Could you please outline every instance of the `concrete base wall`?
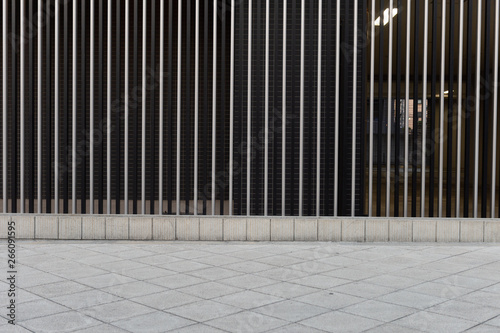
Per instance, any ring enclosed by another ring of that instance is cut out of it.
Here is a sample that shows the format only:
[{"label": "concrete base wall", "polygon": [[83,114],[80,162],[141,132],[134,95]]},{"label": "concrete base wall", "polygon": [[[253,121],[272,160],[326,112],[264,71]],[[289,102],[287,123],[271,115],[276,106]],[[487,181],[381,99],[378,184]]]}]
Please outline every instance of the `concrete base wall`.
[{"label": "concrete base wall", "polygon": [[34,239],[137,240],[228,241],[313,241],[376,242],[490,242],[495,243],[500,242],[500,219],[416,219],[394,218],[332,218],[252,217],[196,216],[164,216],[116,215],[112,216],[98,215],[70,215],[0,214],[0,238],[7,239],[9,222],[15,221],[16,239]]}]

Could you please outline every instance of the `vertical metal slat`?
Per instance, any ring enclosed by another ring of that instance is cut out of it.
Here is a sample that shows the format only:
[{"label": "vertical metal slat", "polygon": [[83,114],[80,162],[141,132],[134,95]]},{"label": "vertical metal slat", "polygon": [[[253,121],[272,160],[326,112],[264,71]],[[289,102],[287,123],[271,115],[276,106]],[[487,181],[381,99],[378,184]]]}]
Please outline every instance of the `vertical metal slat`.
[{"label": "vertical metal slat", "polygon": [[150,119],[150,128],[149,132],[151,152],[149,158],[150,181],[149,198],[150,214],[155,214],[155,200],[156,178],[156,137],[156,88],[157,73],[156,68],[156,0],[152,0],[151,5],[151,71],[153,74],[152,79],[155,81],[151,88],[150,107],[151,112]]},{"label": "vertical metal slat", "polygon": [[[122,116],[121,112],[117,112],[114,110],[116,114],[116,119],[114,125],[117,137],[116,158],[118,162],[118,169],[115,176],[115,185],[116,190],[115,213],[120,215],[121,197],[121,151],[120,146],[122,138],[121,133],[121,126]],[[121,85],[121,47],[122,43],[121,38],[121,1],[117,1],[116,8],[116,80],[115,84],[116,90],[116,96],[122,96]]]},{"label": "vertical metal slat", "polygon": [[334,146],[335,144],[334,153],[335,157],[334,162],[334,183],[335,181],[334,190],[334,216],[336,217],[338,214],[338,193],[339,189],[338,166],[338,161],[339,153],[338,155],[339,143],[339,123],[340,101],[339,95],[340,89],[339,84],[340,86],[340,22],[341,18],[340,7],[340,1],[337,1],[336,6],[336,48],[335,57],[336,61],[335,66],[335,139]]},{"label": "vertical metal slat", "polygon": [[20,34],[21,38],[20,49],[20,213],[25,213],[25,182],[24,184],[25,176],[25,96],[25,69],[24,65],[25,59],[25,45],[24,41],[25,37],[24,35],[25,19],[25,1],[20,1]]},{"label": "vertical metal slat", "polygon": [[233,179],[234,175],[233,164],[234,152],[233,154],[234,146],[234,81],[234,57],[235,17],[235,0],[231,0],[231,33],[230,56],[231,57],[230,64],[230,135],[229,144],[230,142],[229,152],[230,156],[229,157],[229,216],[233,216]]},{"label": "vertical metal slat", "polygon": [[321,88],[322,78],[322,0],[319,0],[318,7],[318,57],[317,98],[317,131],[316,146],[317,144],[316,153],[316,214],[319,218],[320,214],[320,207],[321,163],[321,114],[322,106],[321,102],[322,94]]},{"label": "vertical metal slat", "polygon": [[[496,190],[496,178],[497,138],[497,126],[498,112],[497,108],[498,104],[498,90],[495,83],[494,87],[493,98],[493,118],[492,151],[492,183],[491,192],[491,218],[495,218],[495,206],[496,202],[495,198]],[[499,1],[495,1],[495,26],[494,41],[495,39],[494,48],[494,77],[493,81],[494,83],[498,82],[498,63],[499,59],[498,56],[499,40],[498,42],[499,36],[500,6]]]},{"label": "vertical metal slat", "polygon": [[69,177],[68,173],[69,161],[69,156],[67,148],[69,144],[69,134],[68,121],[70,109],[69,102],[69,77],[70,73],[69,64],[69,27],[68,29],[69,21],[69,3],[64,3],[63,25],[63,102],[62,106],[63,110],[63,129],[61,144],[63,148],[62,155],[63,168],[61,176],[62,178],[63,196],[63,213],[68,213],[69,209]]},{"label": "vertical metal slat", "polygon": [[[351,171],[352,175],[351,184],[351,216],[355,216],[355,200],[356,194],[355,190],[356,172],[356,118],[357,114],[356,110],[357,106],[357,69],[358,43],[357,39],[358,17],[358,0],[354,0],[354,20],[353,51],[353,89],[352,126],[352,158]],[[391,7],[392,5],[392,0],[391,0]],[[389,15],[390,17],[393,15]]]},{"label": "vertical metal slat", "polygon": [[[42,29],[42,23],[43,15],[38,14],[38,26],[37,31],[38,35],[37,40],[37,211],[40,215],[42,212],[42,91],[42,37],[41,33]],[[38,10],[42,12],[42,1],[38,0]],[[2,183],[5,189],[6,187],[5,178]],[[4,111],[5,109],[5,94],[3,98],[4,104]],[[7,162],[3,159],[3,166]],[[6,213],[5,206],[3,212]],[[4,205],[6,200],[4,196]],[[4,14],[6,10],[4,6]],[[5,146],[3,150],[5,153]],[[5,118],[3,124],[5,124]],[[4,86],[5,88],[5,81]],[[4,141],[5,143],[5,136]]]},{"label": "vertical metal slat", "polygon": [[[186,61],[186,67],[185,72],[186,76],[185,85],[185,123],[184,148],[185,152],[184,157],[185,170],[189,170],[190,162],[190,155],[189,153],[191,145],[191,127],[190,129],[191,117],[191,1],[186,1],[186,34],[185,32],[186,41],[185,45],[186,51],[185,57]],[[184,180],[185,210],[185,214],[189,215],[190,205],[190,176],[189,172],[185,172]]]},{"label": "vertical metal slat", "polygon": [[265,40],[265,116],[264,139],[264,216],[268,216],[268,179],[269,165],[268,167],[269,159],[269,94],[269,0],[266,0],[266,7]]},{"label": "vertical metal slat", "polygon": [[252,61],[251,63],[252,57],[252,0],[249,0],[248,9],[249,7],[248,20],[248,61],[247,59],[248,70],[247,81],[248,79],[247,102],[247,195],[246,202],[247,216],[250,216],[251,211],[250,207],[251,203],[250,193],[251,195],[251,146],[252,148],[251,139],[251,117],[252,113],[251,109],[252,103],[251,99],[252,95]]},{"label": "vertical metal slat", "polygon": [[125,110],[124,129],[124,210],[125,214],[129,214],[129,202],[128,198],[129,180],[129,151],[128,153],[129,147],[129,36],[129,23],[130,7],[129,0],[126,0],[125,5],[125,49],[124,84],[125,105],[124,106]]},{"label": "vertical metal slat", "polygon": [[106,131],[107,135],[107,169],[107,178],[106,176],[107,184],[107,193],[106,197],[107,209],[107,214],[111,214],[111,131],[112,127],[111,116],[111,80],[112,75],[111,71],[112,65],[112,54],[111,50],[112,34],[112,26],[111,28],[112,20],[112,1],[108,1],[108,18],[107,23],[108,27],[107,48],[107,127]]},{"label": "vertical metal slat", "polygon": [[404,168],[404,217],[408,217],[408,180],[409,158],[409,108],[410,78],[410,52],[411,20],[411,0],[407,0],[407,15],[406,38],[406,74],[405,97],[405,129]]},{"label": "vertical metal slat", "polygon": [[72,151],[72,213],[76,215],[76,204],[77,200],[76,193],[76,143],[76,128],[77,106],[76,102],[77,96],[77,46],[77,4],[76,1],[73,5],[73,51],[72,58],[73,62],[72,85],[73,90],[72,91]]},{"label": "vertical metal slat", "polygon": [[[448,52],[449,59],[448,68],[448,92],[449,90],[448,99],[448,113],[447,120],[448,124],[447,143],[447,157],[448,161],[447,172],[447,187],[446,210],[446,216],[451,218],[452,190],[452,162],[453,154],[452,156],[453,130],[453,98],[454,94],[453,92],[454,70],[454,52]],[[454,50],[454,41],[455,1],[450,1],[449,36],[449,50]]]},{"label": "vertical metal slat", "polygon": [[[81,25],[82,23],[81,36],[81,61],[82,67],[81,84],[82,88],[81,101],[82,110],[81,115],[81,125],[83,133],[87,134],[87,128],[86,124],[87,120],[86,116],[87,114],[87,81],[86,76],[87,70],[86,57],[87,41],[86,18],[86,0],[81,1],[82,9],[81,7],[82,14]],[[86,215],[87,195],[87,159],[88,145],[86,139],[83,147],[84,153],[82,157],[81,170],[81,213]]]},{"label": "vertical metal slat", "polygon": [[418,167],[417,163],[418,135],[418,104],[419,100],[418,95],[419,79],[419,59],[420,53],[418,52],[419,48],[419,30],[420,2],[415,0],[415,10],[414,33],[414,66],[413,99],[413,115],[412,148],[412,211],[411,213],[412,217],[416,217],[417,211],[417,179]]},{"label": "vertical metal slat", "polygon": [[434,217],[434,194],[435,188],[434,184],[435,176],[435,160],[436,134],[436,90],[437,70],[437,66],[436,62],[438,46],[437,43],[437,30],[438,26],[437,15],[438,6],[437,1],[433,1],[432,6],[433,10],[432,19],[432,67],[431,98],[430,116],[431,120],[431,128],[432,146],[433,148],[429,160],[430,167],[429,182],[429,217]]},{"label": "vertical metal slat", "polygon": [[371,20],[370,53],[370,92],[369,109],[370,107],[369,116],[369,172],[368,207],[368,216],[371,217],[373,213],[373,132],[374,110],[374,77],[375,69],[374,71],[375,61],[375,29],[376,9],[375,5],[376,1],[372,1],[372,6],[371,11],[372,15]]},{"label": "vertical metal slat", "polygon": [[281,173],[282,171],[281,180],[282,184],[281,193],[281,204],[282,216],[285,216],[286,212],[286,204],[285,200],[286,196],[286,115],[287,117],[286,109],[287,105],[286,100],[286,96],[287,92],[286,87],[287,82],[286,77],[286,58],[287,36],[287,0],[283,0],[283,49],[282,82],[282,164]]},{"label": "vertical metal slat", "polygon": [[469,217],[469,206],[470,198],[469,194],[470,190],[470,176],[471,154],[471,125],[472,121],[471,116],[471,110],[474,106],[470,103],[473,102],[474,89],[472,80],[473,70],[472,58],[473,50],[474,39],[472,30],[473,26],[472,22],[473,20],[473,8],[474,2],[468,0],[467,7],[467,52],[466,59],[467,57],[466,80],[466,100],[471,102],[465,104],[465,136],[464,143],[465,141],[464,164],[464,192],[463,217]]},{"label": "vertical metal slat", "polygon": [[[35,121],[36,123],[35,114],[35,88],[34,84],[35,70],[35,65],[34,61],[35,53],[33,45],[35,41],[34,35],[29,38],[29,48],[28,52],[29,58],[28,62],[29,92],[29,131],[30,133],[29,137],[30,141],[29,146],[29,154],[28,161],[29,169],[28,173],[29,185],[29,206],[27,210],[30,213],[34,213],[35,183]],[[34,5],[35,0],[30,0],[28,10],[28,21],[34,23],[34,19],[35,3]],[[33,26],[30,32],[31,34],[35,33]]]},{"label": "vertical metal slat", "polygon": [[304,150],[303,145],[304,147],[304,73],[305,61],[304,57],[305,49],[305,0],[301,0],[301,35],[300,58],[300,123],[299,164],[299,216],[303,216],[303,179],[304,167],[303,169]]},{"label": "vertical metal slat", "polygon": [[[280,117],[279,112],[280,108],[278,94],[279,96],[279,68],[278,64],[279,60],[279,37],[280,30],[278,26],[280,16],[281,18],[279,9],[280,3],[275,0],[274,7],[274,22],[276,22],[273,33],[275,54],[273,58],[273,68],[275,69],[273,72],[273,90],[274,94],[272,104],[273,120]],[[279,131],[277,130],[279,126],[278,122],[273,121],[272,126],[273,130],[272,135],[273,156],[272,161],[272,200],[271,198],[272,206],[272,215],[277,216],[280,207],[278,203],[278,199],[280,191],[278,190],[279,180],[279,172],[278,168],[279,160]]]},{"label": "vertical metal slat", "polygon": [[91,0],[90,21],[90,80],[89,84],[90,90],[90,106],[89,104],[90,110],[90,125],[89,123],[90,129],[90,160],[89,164],[90,186],[90,191],[89,195],[90,203],[90,214],[94,214],[94,16],[95,18],[94,1],[96,0]]},{"label": "vertical metal slat", "polygon": [[440,118],[439,141],[439,183],[438,206],[438,217],[442,217],[443,211],[442,203],[443,201],[443,179],[444,139],[444,102],[445,80],[445,63],[446,51],[445,47],[446,43],[446,3],[444,0],[442,3],[442,24],[441,31],[442,29],[441,46],[441,79],[440,102]]},{"label": "vertical metal slat", "polygon": [[147,96],[146,87],[146,68],[147,60],[146,56],[147,40],[147,1],[143,1],[143,30],[142,43],[143,41],[142,49],[143,53],[142,54],[142,105],[141,128],[141,213],[144,215],[146,212],[146,144],[146,100]]},{"label": "vertical metal slat", "polygon": [[[401,52],[401,46],[402,20],[400,15],[397,20],[396,33],[397,44],[396,59],[396,93],[395,100],[396,104],[395,131],[395,173],[394,206],[394,217],[399,217],[400,199],[400,160],[400,133],[401,111],[401,105],[400,101],[401,97],[401,65],[402,61]],[[398,13],[401,11],[401,0],[396,0]]]},{"label": "vertical metal slat", "polygon": [[[194,184],[193,188],[194,192],[194,215],[198,215],[198,134],[199,112],[199,0],[196,0],[195,17],[195,99],[194,110],[195,114],[194,125]],[[232,121],[231,124],[232,127]]]},{"label": "vertical metal slat", "polygon": [[217,110],[217,44],[217,2],[218,1],[214,0],[213,5],[213,65],[212,100],[212,172],[211,201],[212,215],[215,215],[215,206],[216,190],[215,186],[216,172],[216,132]]},{"label": "vertical metal slat", "polygon": [[182,53],[182,6],[183,0],[178,0],[178,52],[177,59],[178,63],[177,74],[177,129],[176,152],[176,215],[180,215],[180,165],[181,153],[180,151],[181,145],[181,94],[182,58],[181,59]]},{"label": "vertical metal slat", "polygon": [[[393,14],[392,16],[393,8],[393,0],[389,0],[389,43],[388,66],[388,100],[387,121],[388,119],[387,128],[387,153],[386,176],[386,216],[389,217],[390,215],[390,208],[391,198],[390,194],[391,182],[391,149],[392,123],[393,115],[392,92],[392,60],[393,38]],[[354,167],[353,170],[354,173]]]},{"label": "vertical metal slat", "polygon": [[[220,173],[226,177],[225,138],[226,138],[225,129],[226,119],[225,121],[226,103],[226,36],[226,15],[227,1],[221,2],[221,12],[220,14],[221,28],[220,49],[221,47],[220,60],[221,64],[220,69],[220,83],[221,87],[220,92],[220,118],[219,122],[220,130],[219,137],[220,135],[220,155],[218,159],[220,166]],[[220,194],[219,207],[220,215],[224,215],[225,187],[224,183],[218,185]]]},{"label": "vertical metal slat", "polygon": [[[17,148],[17,116],[18,112],[17,95],[18,76],[17,73],[17,47],[11,47],[12,55],[12,65],[11,69],[12,75],[12,84],[11,82],[12,90],[12,105],[11,107],[13,116],[11,118],[11,139],[13,144],[11,149],[12,153],[11,162],[11,174],[15,176],[10,177],[11,203],[11,213],[17,213],[17,193],[18,189],[17,176],[17,161],[18,157]],[[17,1],[13,1],[12,6],[12,20],[11,18],[12,33],[17,35]]]},{"label": "vertical metal slat", "polygon": [[460,0],[459,7],[459,23],[460,21],[459,30],[459,47],[458,52],[459,54],[458,74],[458,104],[457,111],[458,109],[457,120],[457,153],[456,176],[456,217],[459,217],[460,213],[460,193],[461,165],[461,145],[462,113],[462,74],[463,52],[463,2],[464,1]]},{"label": "vertical metal slat", "polygon": [[426,155],[427,121],[427,65],[428,59],[427,55],[428,45],[428,9],[429,5],[428,0],[424,0],[424,31],[423,64],[423,71],[422,82],[423,86],[422,109],[422,155],[421,178],[421,211],[420,216],[423,217],[425,216],[426,184]]},{"label": "vertical metal slat", "polygon": [[[489,130],[491,95],[491,93],[483,97],[484,99],[483,105],[484,109],[482,117],[482,178],[481,191],[482,189],[481,198],[481,217],[486,219],[488,198],[488,179],[490,176],[488,173],[488,160]],[[490,42],[491,2],[493,1],[485,1],[485,18],[484,53],[482,54],[484,57],[484,77],[486,88],[491,90],[490,81]],[[497,89],[494,86],[493,89]]]},{"label": "vertical metal slat", "polygon": [[379,7],[379,17],[380,19],[378,36],[379,38],[379,63],[378,65],[379,69],[378,78],[378,105],[377,140],[377,193],[376,212],[376,216],[381,216],[382,187],[382,151],[383,113],[383,93],[384,79],[383,75],[384,71],[384,29],[383,21],[385,6],[385,0],[380,0]]},{"label": "vertical metal slat", "polygon": [[475,164],[474,171],[474,199],[473,210],[474,218],[477,218],[478,212],[478,188],[479,166],[479,135],[481,97],[480,93],[481,89],[480,85],[481,77],[481,57],[479,56],[481,53],[481,40],[482,0],[478,0],[477,33],[477,44],[476,55],[478,55],[476,61],[476,93],[475,116],[475,156],[474,160]]},{"label": "vertical metal slat", "polygon": [[[133,116],[133,143],[132,141],[133,151],[132,158],[133,162],[132,181],[133,185],[132,198],[132,210],[133,214],[137,214],[138,183],[137,179],[138,169],[137,155],[138,129],[138,113],[139,101],[134,99]],[[138,5],[138,0],[134,0],[134,23],[133,46],[133,89],[135,90],[139,89],[138,80],[138,28],[139,30],[138,21],[139,10]],[[136,95],[133,97],[137,99]]]},{"label": "vertical metal slat", "polygon": [[[209,34],[209,6],[205,1],[204,6],[204,57],[203,55],[204,63],[204,70],[203,77],[204,75],[203,94],[204,103],[203,130],[203,156],[204,154],[203,163],[203,181],[206,185],[208,181],[208,155],[209,157],[208,148],[208,122],[209,106],[208,102],[209,72],[209,54],[208,50],[209,42],[208,38]],[[202,211],[203,215],[207,215],[207,195],[205,187],[203,190],[203,207]]]},{"label": "vertical metal slat", "polygon": [[160,66],[159,71],[159,115],[159,144],[158,153],[159,165],[158,186],[159,214],[162,215],[163,213],[163,149],[164,151],[163,142],[164,108],[164,64],[164,1],[160,1],[160,49],[159,62]]},{"label": "vertical metal slat", "polygon": [[54,206],[55,208],[55,214],[59,213],[59,44],[59,22],[60,0],[56,0],[55,11],[55,32],[54,37],[55,49],[54,54],[55,58],[54,77],[54,110],[55,114],[54,123],[55,123],[54,128],[54,151],[55,155],[54,160],[54,188],[55,196],[54,194],[55,202]]},{"label": "vertical metal slat", "polygon": [[7,67],[7,1],[3,1],[2,24],[2,66],[4,73],[2,76],[2,186],[3,184],[2,193],[3,213],[7,213],[7,204],[8,200],[7,195],[7,75],[5,74]]},{"label": "vertical metal slat", "polygon": [[[313,179],[313,155],[314,151],[313,142],[314,144],[313,129],[314,101],[314,84],[307,84],[307,92],[305,92],[305,99],[307,95],[308,105],[304,108],[310,111],[305,114],[308,119],[304,121],[304,125],[308,127],[303,129],[307,132],[308,141],[304,136],[304,145],[307,141],[307,146],[305,150],[307,165],[304,170],[306,178],[304,186],[306,214],[308,216],[316,215],[313,212],[313,203],[315,183]],[[308,41],[307,53],[306,57],[308,58],[306,66],[309,78],[306,80],[309,82],[314,82],[314,54],[312,45],[314,45],[314,22],[315,18],[314,13],[314,1],[309,1],[309,8],[308,13],[309,19],[306,37]]]},{"label": "vertical metal slat", "polygon": [[168,73],[171,73],[168,76],[168,143],[167,166],[168,173],[167,194],[167,213],[172,215],[172,211],[173,167],[173,160],[172,156],[173,152],[173,98],[172,94],[173,76],[173,2],[176,0],[169,0],[168,19]]},{"label": "vertical metal slat", "polygon": [[[103,0],[99,0],[99,29],[98,62],[98,120],[100,124],[104,119],[103,111],[104,112],[104,38],[104,11]],[[98,213],[103,215],[104,209],[103,205],[104,203],[104,140],[101,140],[98,145]]]}]

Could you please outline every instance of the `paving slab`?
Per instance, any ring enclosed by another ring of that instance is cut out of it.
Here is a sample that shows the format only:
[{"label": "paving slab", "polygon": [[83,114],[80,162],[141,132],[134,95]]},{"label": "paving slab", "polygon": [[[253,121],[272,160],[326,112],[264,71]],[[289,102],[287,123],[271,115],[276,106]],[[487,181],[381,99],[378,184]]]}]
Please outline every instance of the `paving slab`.
[{"label": "paving slab", "polygon": [[[250,243],[230,242],[118,240],[18,240],[18,281],[17,285],[18,321],[17,332],[208,332],[372,332],[498,332],[500,328],[500,247],[490,244],[440,243],[389,243],[270,242],[262,241]],[[11,332],[4,314],[0,314],[0,332]],[[10,285],[0,280],[0,293],[4,299]],[[423,238],[426,230],[423,223],[418,231]]]},{"label": "paving slab", "polygon": [[395,324],[414,329],[426,332],[461,332],[477,325],[477,323],[470,321],[424,311],[422,311],[396,321],[393,323]]},{"label": "paving slab", "polygon": [[64,281],[48,284],[41,285],[29,288],[26,289],[35,294],[45,298],[51,298],[68,294],[76,293],[82,291],[89,290],[90,288],[82,284],[68,280]]},{"label": "paving slab", "polygon": [[278,302],[267,305],[254,310],[255,312],[263,314],[288,321],[289,322],[293,322],[306,319],[312,317],[328,312],[330,310],[321,307],[313,306],[309,304],[304,303],[292,300],[287,300]]},{"label": "paving slab", "polygon": [[73,309],[81,309],[106,303],[115,302],[122,299],[118,297],[95,289],[93,290],[85,291],[78,293],[66,295],[61,296],[53,298],[54,301],[67,307]]},{"label": "paving slab", "polygon": [[25,321],[30,319],[52,315],[57,313],[66,312],[70,309],[69,308],[61,305],[49,300],[45,299],[41,299],[30,302],[24,303],[19,306],[19,310],[21,310],[17,316],[17,320],[21,321]]},{"label": "paving slab", "polygon": [[145,306],[128,300],[123,300],[117,302],[109,303],[88,308],[81,310],[81,313],[99,320],[106,323],[110,323],[128,318],[129,318],[131,314],[138,315],[155,312],[155,310],[151,308]]},{"label": "paving slab", "polygon": [[131,299],[133,301],[159,310],[163,310],[173,308],[202,300],[201,298],[173,290],[163,292],[150,295],[136,297]]},{"label": "paving slab", "polygon": [[286,321],[275,318],[265,315],[249,311],[241,312],[207,322],[207,324],[224,330],[228,332],[265,332],[278,327],[286,325]]},{"label": "paving slab", "polygon": [[167,313],[159,312],[152,313],[146,314],[115,322],[114,325],[131,332],[163,332],[176,329],[193,324],[193,322],[177,316],[172,315]]},{"label": "paving slab", "polygon": [[200,301],[170,309],[166,311],[179,316],[198,322],[203,322],[214,319],[222,317],[239,312],[241,310],[232,306],[219,303],[209,300]]},{"label": "paving slab", "polygon": [[391,322],[398,319],[414,313],[418,310],[410,308],[374,300],[368,300],[368,301],[360,303],[344,308],[343,311],[353,314],[369,318],[386,322]]},{"label": "paving slab", "polygon": [[382,322],[362,317],[341,312],[330,312],[319,316],[302,321],[301,324],[318,329],[330,332],[360,332],[378,326]]},{"label": "paving slab", "polygon": [[178,289],[179,292],[185,293],[193,296],[200,297],[205,299],[209,299],[222,296],[236,293],[242,290],[241,289],[216,282],[207,282],[187,287]]},{"label": "paving slab", "polygon": [[22,322],[20,324],[33,332],[69,332],[83,329],[98,325],[100,322],[90,317],[84,315],[75,311],[71,311],[48,316],[46,316]]}]

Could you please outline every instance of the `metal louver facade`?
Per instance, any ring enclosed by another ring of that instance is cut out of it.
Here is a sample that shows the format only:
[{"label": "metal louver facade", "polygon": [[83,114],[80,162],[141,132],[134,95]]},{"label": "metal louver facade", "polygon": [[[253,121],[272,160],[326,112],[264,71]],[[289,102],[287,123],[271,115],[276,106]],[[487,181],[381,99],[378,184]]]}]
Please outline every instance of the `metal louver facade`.
[{"label": "metal louver facade", "polygon": [[161,0],[4,0],[1,7],[1,170],[0,184],[2,213],[133,214],[262,216],[328,216],[497,217],[499,213],[497,141],[499,1],[333,0],[191,0],[187,1]]}]

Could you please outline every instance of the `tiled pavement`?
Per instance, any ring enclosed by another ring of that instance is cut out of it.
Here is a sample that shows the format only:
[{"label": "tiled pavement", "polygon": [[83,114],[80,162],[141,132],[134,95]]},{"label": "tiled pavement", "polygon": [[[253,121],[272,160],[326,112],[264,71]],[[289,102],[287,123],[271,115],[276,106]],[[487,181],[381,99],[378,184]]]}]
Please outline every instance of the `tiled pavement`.
[{"label": "tiled pavement", "polygon": [[[500,246],[488,245],[437,244],[295,243],[250,243],[90,241],[17,241],[18,274],[17,315],[18,324],[15,329],[6,323],[7,285],[4,278],[0,284],[1,315],[0,332],[253,332],[500,332]],[[1,267],[6,275],[7,249],[4,240]]]}]

